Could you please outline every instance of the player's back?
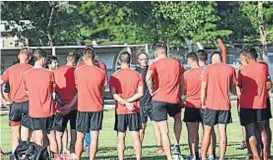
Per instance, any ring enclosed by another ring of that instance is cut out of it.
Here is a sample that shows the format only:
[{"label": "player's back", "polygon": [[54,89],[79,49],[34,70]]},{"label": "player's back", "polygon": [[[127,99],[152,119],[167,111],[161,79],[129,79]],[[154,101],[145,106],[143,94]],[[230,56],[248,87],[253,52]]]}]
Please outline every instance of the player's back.
[{"label": "player's back", "polygon": [[232,67],[226,64],[220,63],[216,63],[207,67],[204,74],[202,77],[203,80],[207,81],[207,91],[206,106],[211,107],[211,109],[220,110],[229,110],[230,108],[230,91],[231,85],[235,83],[236,82],[235,73],[235,69]]},{"label": "player's back", "polygon": [[56,88],[55,89],[58,94],[62,97],[65,102],[66,103],[70,103],[70,102],[73,98],[77,92],[76,91],[75,79],[74,75],[75,67],[68,65],[58,67],[54,72],[54,75],[56,84]]},{"label": "player's back", "polygon": [[201,88],[201,81],[200,76],[203,69],[203,68],[199,67],[201,68],[196,68],[189,70],[184,73],[184,89],[186,96],[187,94],[186,102],[186,106],[189,107],[200,108],[201,106],[201,92],[200,94]]},{"label": "player's back", "polygon": [[170,103],[179,103],[180,101],[180,96],[181,92],[180,87],[180,78],[184,71],[180,64],[181,63],[177,60],[172,58],[163,58],[158,60],[151,65],[149,70],[152,70],[153,74],[153,78],[156,92],[154,98],[153,96],[153,100],[169,102]]},{"label": "player's back", "polygon": [[118,84],[120,86],[116,88],[118,94],[122,95],[123,98],[129,98],[135,94],[138,90],[139,81],[141,80],[141,76],[138,72],[133,70],[129,68],[127,69],[121,69],[114,73],[111,77],[112,83]]},{"label": "player's back", "polygon": [[32,68],[24,73],[24,84],[28,92],[30,104],[30,109],[29,113],[31,117],[40,117],[38,118],[45,117],[50,117],[54,112],[54,104],[52,96],[53,91],[55,83],[54,76],[53,72],[47,70],[43,68]]},{"label": "player's back", "polygon": [[103,108],[103,91],[101,90],[104,85],[105,79],[105,75],[104,71],[96,66],[88,65],[84,65],[79,67],[75,70],[75,81],[78,91],[79,100],[78,103],[78,110],[84,112],[97,111],[101,111]]},{"label": "player's back", "polygon": [[22,84],[23,80],[23,73],[32,68],[32,66],[28,64],[23,64],[19,63],[10,67],[5,71],[1,77],[2,80],[7,81],[9,82],[10,88],[10,96],[12,101],[17,102],[22,102],[28,100],[28,97],[24,89]]},{"label": "player's back", "polygon": [[266,108],[266,104],[267,90],[266,84],[268,72],[266,65],[262,64],[258,62],[254,62],[247,65],[247,66],[240,70],[239,75],[239,83],[241,84],[242,88],[241,103],[242,101],[241,107],[243,108],[247,108],[251,107],[259,109],[264,108]]},{"label": "player's back", "polygon": [[[138,88],[139,86],[143,86],[143,81],[141,75],[136,71],[129,68],[125,68],[127,69],[121,69],[117,71],[111,76],[110,81],[110,87],[114,87],[116,89],[116,93],[124,99],[130,98],[138,92]],[[139,100],[135,101],[133,103],[134,107],[135,105],[135,109],[136,110],[132,111],[120,104],[116,103],[116,114],[122,114],[137,113],[139,112],[140,102]]]}]

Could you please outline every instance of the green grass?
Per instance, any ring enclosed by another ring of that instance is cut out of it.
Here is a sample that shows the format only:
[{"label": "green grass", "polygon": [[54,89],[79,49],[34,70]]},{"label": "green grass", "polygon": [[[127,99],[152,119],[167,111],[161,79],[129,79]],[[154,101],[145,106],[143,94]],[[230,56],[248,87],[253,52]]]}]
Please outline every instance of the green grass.
[{"label": "green grass", "polygon": [[[117,151],[116,147],[117,141],[116,133],[113,129],[114,123],[114,110],[105,111],[104,118],[103,129],[101,132],[99,144],[99,151],[97,155],[98,159],[117,159]],[[228,126],[228,144],[226,156],[227,159],[241,159],[245,157],[247,152],[246,150],[236,150],[242,140],[242,133],[241,128],[236,110],[236,107],[233,107],[232,112],[233,123]],[[156,153],[156,145],[152,127],[149,121],[144,142],[143,147],[143,159],[165,159],[164,155]],[[11,133],[10,129],[8,125],[8,116],[1,116],[1,146],[5,152],[11,152]],[[183,127],[181,137],[181,143],[182,155],[186,158],[189,154],[189,149],[187,143],[187,136],[186,127],[183,122]],[[129,131],[127,132],[126,143],[127,147],[125,153],[125,159],[133,159],[135,155],[133,154],[135,153],[132,144],[132,138]],[[173,143],[174,136],[172,128],[173,121],[170,117],[169,121],[170,131],[170,135]],[[200,136],[203,130],[200,127]],[[217,147],[217,156],[218,154],[219,149]],[[88,157],[85,153],[83,157]]]}]

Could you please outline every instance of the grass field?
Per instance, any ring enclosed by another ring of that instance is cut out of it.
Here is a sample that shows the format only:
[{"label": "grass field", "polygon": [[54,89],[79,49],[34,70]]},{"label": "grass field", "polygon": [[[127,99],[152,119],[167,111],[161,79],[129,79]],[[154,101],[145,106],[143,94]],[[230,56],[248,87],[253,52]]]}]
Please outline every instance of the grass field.
[{"label": "grass field", "polygon": [[[101,133],[99,145],[99,151],[97,155],[97,159],[117,159],[117,153],[116,146],[117,142],[116,134],[113,130],[114,122],[114,110],[105,111],[104,118],[103,129]],[[228,144],[226,156],[227,159],[243,159],[246,155],[247,150],[236,150],[242,140],[241,127],[239,123],[238,116],[236,112],[236,107],[233,107],[232,112],[233,123],[228,126]],[[151,123],[149,122],[143,146],[143,160],[154,159],[165,159],[164,155],[155,153],[156,148],[155,137],[154,139]],[[11,152],[11,133],[10,129],[8,125],[8,116],[1,116],[1,146],[5,152]],[[183,127],[181,137],[181,143],[182,155],[187,158],[189,154],[189,149],[187,143],[187,136],[186,127],[183,122]],[[126,143],[127,147],[125,153],[125,159],[134,159],[134,150],[132,146],[132,138],[129,132],[127,134]],[[172,128],[173,120],[169,118],[170,134],[172,140],[174,136]],[[200,136],[203,130],[200,127]],[[217,149],[217,156],[218,154],[219,149]],[[87,155],[84,155],[86,158],[87,160]]]}]

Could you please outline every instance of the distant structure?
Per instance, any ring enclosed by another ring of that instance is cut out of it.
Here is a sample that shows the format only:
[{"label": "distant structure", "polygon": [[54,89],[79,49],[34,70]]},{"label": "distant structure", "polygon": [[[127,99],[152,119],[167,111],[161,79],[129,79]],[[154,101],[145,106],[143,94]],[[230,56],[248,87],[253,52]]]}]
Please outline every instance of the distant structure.
[{"label": "distant structure", "polygon": [[[14,21],[10,21],[2,20],[0,24],[0,33],[1,31],[0,46],[2,48],[8,48],[19,47],[28,46],[28,40],[27,38],[22,36],[20,33],[24,31],[24,29],[28,28],[32,28],[31,22],[28,20],[21,20],[20,19],[19,24]],[[13,34],[15,33],[16,30],[17,35]]]}]

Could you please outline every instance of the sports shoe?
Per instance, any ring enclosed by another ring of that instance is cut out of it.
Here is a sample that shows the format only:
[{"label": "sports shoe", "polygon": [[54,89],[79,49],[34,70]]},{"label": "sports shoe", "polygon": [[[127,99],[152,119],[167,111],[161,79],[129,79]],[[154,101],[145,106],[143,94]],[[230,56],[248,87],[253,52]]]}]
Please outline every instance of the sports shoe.
[{"label": "sports shoe", "polygon": [[213,157],[215,156],[208,156],[208,160],[215,160],[217,159]]},{"label": "sports shoe", "polygon": [[190,160],[197,160],[196,156],[191,156],[187,159]]},{"label": "sports shoe", "polygon": [[178,145],[174,145],[173,151],[173,155],[181,155],[180,146]]},{"label": "sports shoe", "polygon": [[164,151],[163,147],[159,146],[156,151],[158,153],[164,153]]},{"label": "sports shoe", "polygon": [[243,141],[240,145],[240,146],[235,149],[242,150],[247,149],[246,143]]}]

